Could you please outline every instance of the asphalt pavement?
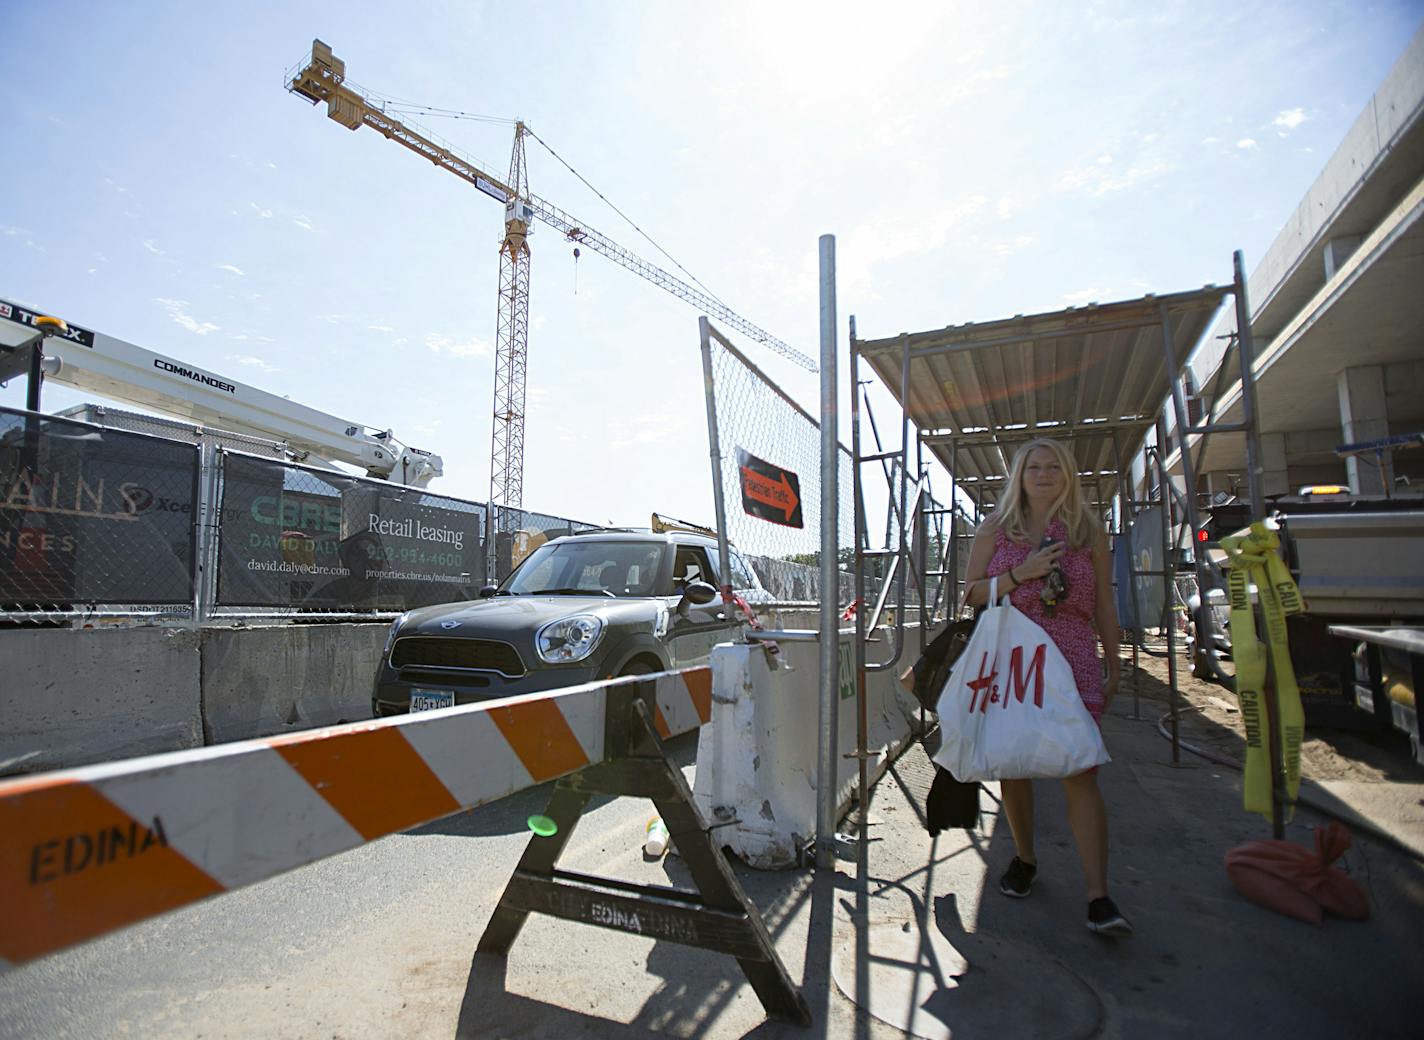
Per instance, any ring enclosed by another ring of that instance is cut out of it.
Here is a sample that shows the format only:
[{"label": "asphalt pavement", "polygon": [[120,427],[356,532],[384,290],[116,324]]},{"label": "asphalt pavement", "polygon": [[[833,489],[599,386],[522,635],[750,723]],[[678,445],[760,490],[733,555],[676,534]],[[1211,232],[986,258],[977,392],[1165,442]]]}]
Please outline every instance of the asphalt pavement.
[{"label": "asphalt pavement", "polygon": [[[1103,720],[1104,735],[1114,761],[1099,772],[1111,828],[1110,893],[1136,928],[1131,938],[1107,939],[1087,930],[1083,882],[1057,782],[1036,783],[1039,869],[1031,897],[1011,900],[998,891],[997,880],[1014,852],[993,784],[981,795],[982,830],[944,832],[932,840],[922,827],[922,808],[933,770],[922,747],[911,748],[877,789],[870,817],[867,964],[878,964],[877,943],[897,921],[922,938],[917,966],[860,968],[868,993],[856,1002],[925,1036],[1126,1037],[1419,1037],[1424,1033],[1424,867],[1399,844],[1424,849],[1424,777],[1406,762],[1401,782],[1329,788],[1307,785],[1308,796],[1347,819],[1365,818],[1389,838],[1356,829],[1351,850],[1337,863],[1368,895],[1373,916],[1364,922],[1327,918],[1318,928],[1250,903],[1231,887],[1222,859],[1231,847],[1271,837],[1269,821],[1241,809],[1240,772],[1183,752],[1177,765],[1156,724],[1165,706],[1144,699],[1140,719],[1127,696]],[[1333,817],[1301,807],[1286,828],[1286,839],[1313,849],[1313,830]],[[953,983],[942,986],[924,966],[928,962],[952,965]],[[859,933],[849,920],[836,933],[842,945]]]},{"label": "asphalt pavement", "polygon": [[[911,744],[874,788],[863,841],[852,814],[834,869],[763,872],[733,864],[814,1017],[809,1028],[769,1020],[735,960],[724,955],[544,917],[533,917],[502,960],[471,955],[528,835],[522,821],[544,804],[545,786],[116,933],[0,976],[0,1038],[135,1035],[150,1037],[509,1037],[608,1038],[646,1035],[719,1038],[1062,1037],[1418,1037],[1424,1032],[1424,865],[1406,848],[1424,849],[1424,773],[1403,758],[1388,782],[1306,786],[1312,800],[1391,835],[1360,829],[1340,864],[1368,893],[1372,919],[1304,924],[1249,903],[1232,889],[1222,862],[1228,848],[1270,836],[1269,822],[1241,810],[1239,772],[1186,753],[1177,765],[1156,726],[1164,704],[1123,696],[1103,720],[1112,761],[1099,774],[1111,821],[1111,893],[1137,929],[1130,939],[1105,939],[1086,930],[1083,884],[1056,782],[1038,783],[1038,880],[1029,899],[1009,900],[996,887],[1013,848],[991,784],[981,793],[981,827],[928,836],[922,817],[933,769],[923,746]],[[603,798],[579,826],[562,868],[637,882],[690,886],[686,864],[676,855],[646,862],[639,851],[647,803]],[[1327,815],[1302,807],[1287,827],[1287,838],[1307,847]],[[694,743],[686,736],[671,744],[678,765],[691,774]]]},{"label": "asphalt pavement", "polygon": [[[1165,704],[1123,696],[1102,722],[1113,761],[1099,773],[1111,824],[1111,892],[1136,929],[1131,938],[1108,939],[1087,930],[1084,886],[1057,782],[1038,783],[1039,876],[1031,897],[1011,900],[998,891],[996,880],[1014,853],[993,783],[981,792],[981,827],[928,836],[922,812],[934,771],[924,746],[910,746],[875,788],[862,842],[852,814],[835,870],[769,873],[736,871],[763,914],[793,978],[799,982],[816,1018],[810,1029],[766,1020],[730,959],[659,943],[641,965],[658,984],[629,1001],[637,975],[609,974],[604,997],[575,1010],[557,996],[568,962],[523,962],[517,944],[505,964],[474,964],[457,1031],[460,1036],[614,1037],[647,1033],[715,1037],[1191,1038],[1220,1037],[1419,1037],[1424,1033],[1424,865],[1407,847],[1424,848],[1424,773],[1405,760],[1397,782],[1306,789],[1313,799],[1345,817],[1371,820],[1338,865],[1365,889],[1373,915],[1365,922],[1327,918],[1319,928],[1257,906],[1234,891],[1222,859],[1233,846],[1270,837],[1270,822],[1241,808],[1240,772],[1184,752],[1177,763],[1157,726]],[[1286,839],[1313,848],[1313,829],[1334,817],[1301,806],[1286,828]],[[674,857],[664,862],[670,879],[687,880]]]}]

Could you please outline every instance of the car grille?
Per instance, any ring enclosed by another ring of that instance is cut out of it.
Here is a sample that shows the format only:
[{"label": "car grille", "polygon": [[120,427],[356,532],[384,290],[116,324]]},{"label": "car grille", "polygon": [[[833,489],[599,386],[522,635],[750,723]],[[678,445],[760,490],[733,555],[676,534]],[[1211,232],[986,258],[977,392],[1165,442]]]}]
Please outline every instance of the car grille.
[{"label": "car grille", "polygon": [[508,643],[496,641],[431,637],[405,637],[397,640],[392,650],[391,663],[394,668],[412,667],[493,671],[512,677],[522,676],[526,670],[516,649]]}]

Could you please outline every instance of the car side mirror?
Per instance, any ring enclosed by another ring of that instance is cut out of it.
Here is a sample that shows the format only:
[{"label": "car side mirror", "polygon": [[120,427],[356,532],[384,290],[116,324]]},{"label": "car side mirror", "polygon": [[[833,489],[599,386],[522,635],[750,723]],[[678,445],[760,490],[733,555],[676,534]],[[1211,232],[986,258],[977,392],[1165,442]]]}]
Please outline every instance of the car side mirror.
[{"label": "car side mirror", "polygon": [[694,580],[686,585],[675,609],[680,616],[687,617],[690,605],[704,605],[713,601],[718,595],[718,590],[709,583]]},{"label": "car side mirror", "polygon": [[492,598],[498,593],[498,585],[486,585],[479,590],[478,595],[480,599]]}]

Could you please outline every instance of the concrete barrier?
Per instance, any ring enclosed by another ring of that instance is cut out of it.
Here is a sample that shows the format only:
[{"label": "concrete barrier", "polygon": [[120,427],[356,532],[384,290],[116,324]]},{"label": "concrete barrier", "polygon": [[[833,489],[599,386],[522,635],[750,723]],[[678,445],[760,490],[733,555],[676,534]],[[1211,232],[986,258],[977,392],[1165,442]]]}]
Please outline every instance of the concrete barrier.
[{"label": "concrete barrier", "polygon": [[0,773],[29,772],[78,766],[134,756],[187,749],[202,746],[199,639],[190,629],[156,628],[15,630],[0,633]]},{"label": "concrete barrier", "polygon": [[[699,809],[712,823],[739,821],[718,830],[722,841],[754,868],[775,869],[792,865],[815,834],[819,700],[819,641],[781,641],[782,668],[769,670],[764,649],[756,645],[722,644],[712,650],[712,718],[700,731],[694,794]],[[867,674],[869,762],[874,781],[911,735],[916,722],[917,703],[901,690],[890,671]],[[856,708],[851,636],[841,637],[837,803],[844,809],[859,781],[856,759],[846,757],[856,746]]]},{"label": "concrete barrier", "polygon": [[255,738],[371,718],[371,687],[389,624],[291,625],[234,629],[208,628],[202,632],[201,663],[203,729],[207,744]]}]

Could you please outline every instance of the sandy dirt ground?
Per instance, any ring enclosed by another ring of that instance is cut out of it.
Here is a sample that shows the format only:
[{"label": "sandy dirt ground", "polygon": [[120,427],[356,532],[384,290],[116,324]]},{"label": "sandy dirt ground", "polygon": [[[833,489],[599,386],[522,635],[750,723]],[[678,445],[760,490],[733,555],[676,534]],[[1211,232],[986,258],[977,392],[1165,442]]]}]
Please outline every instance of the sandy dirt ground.
[{"label": "sandy dirt ground", "polygon": [[[1363,710],[1349,708],[1341,696],[1312,686],[1310,677],[1301,677],[1308,731],[1302,749],[1302,777],[1318,781],[1340,780],[1367,783],[1383,783],[1400,779],[1424,780],[1424,770],[1411,762],[1407,738],[1399,732],[1381,733],[1371,731],[1371,719]],[[1234,691],[1221,684],[1194,678],[1179,643],[1177,659],[1177,685],[1182,699],[1179,730],[1181,741],[1241,763],[1245,748],[1244,727]],[[1141,714],[1157,719],[1169,711],[1169,670],[1164,641],[1148,639],[1147,649],[1138,653]],[[1125,646],[1123,676],[1117,710],[1130,710],[1133,686],[1131,649]]]}]

